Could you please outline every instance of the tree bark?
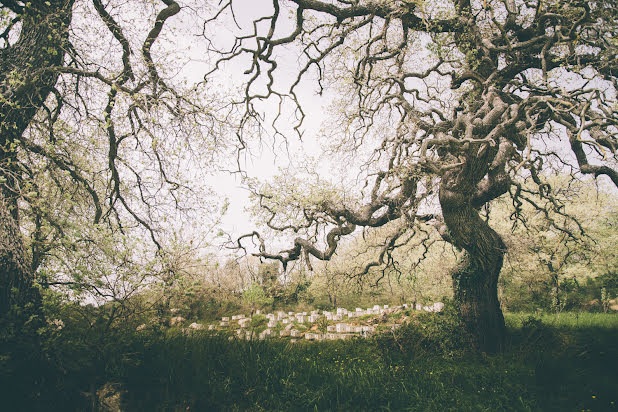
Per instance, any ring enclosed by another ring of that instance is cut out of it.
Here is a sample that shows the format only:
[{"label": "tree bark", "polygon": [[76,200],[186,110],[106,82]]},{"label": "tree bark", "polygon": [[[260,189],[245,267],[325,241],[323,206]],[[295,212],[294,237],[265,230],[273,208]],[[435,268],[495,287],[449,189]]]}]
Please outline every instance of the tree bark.
[{"label": "tree bark", "polygon": [[71,20],[73,0],[50,0],[52,1],[27,3],[19,12],[21,28],[17,42],[0,50],[0,94],[2,98],[0,105],[0,206],[0,315],[4,314],[14,305],[22,306],[32,302],[36,306],[40,305],[38,292],[32,286],[33,280],[27,264],[19,229],[19,217],[18,202],[21,183],[20,178],[21,173],[17,153],[19,140],[45,102],[58,79],[59,73],[45,69],[62,65],[67,44],[68,28]]},{"label": "tree bark", "polygon": [[452,243],[465,251],[461,261],[452,273],[454,297],[467,330],[471,333],[479,349],[486,352],[498,352],[503,345],[505,334],[505,324],[497,293],[497,282],[503,263],[503,258],[506,248],[500,236],[480,217],[478,212],[472,205],[472,193],[466,185],[456,184],[446,175],[441,184],[439,196],[444,221],[448,229],[448,235]]},{"label": "tree bark", "polygon": [[33,280],[26,260],[20,232],[13,217],[7,207],[1,194],[0,195],[0,299],[0,317],[4,316],[15,306],[22,308],[28,304],[32,304],[34,312],[37,312],[40,307],[40,296],[37,288],[33,286]]}]

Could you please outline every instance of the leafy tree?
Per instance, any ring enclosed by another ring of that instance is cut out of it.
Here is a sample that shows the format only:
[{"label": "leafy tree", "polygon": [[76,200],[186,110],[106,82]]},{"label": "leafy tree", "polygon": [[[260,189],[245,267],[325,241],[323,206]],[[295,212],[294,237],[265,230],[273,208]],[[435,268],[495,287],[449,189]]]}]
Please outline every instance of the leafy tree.
[{"label": "leafy tree", "polygon": [[[202,166],[212,151],[206,138],[216,123],[206,99],[210,96],[198,87],[186,87],[172,77],[177,73],[176,54],[169,49],[170,29],[177,35],[179,29],[169,24],[176,16],[194,12],[171,0],[159,2],[102,2],[98,0],[51,0],[46,2],[5,1],[1,3],[0,70],[0,180],[2,205],[27,237],[23,256],[31,275],[15,276],[12,268],[0,266],[0,289],[3,295],[18,297],[24,288],[16,284],[11,288],[7,279],[16,277],[32,284],[32,275],[37,273],[43,286],[60,285],[71,287],[75,293],[87,291],[99,299],[117,298],[121,287],[111,290],[98,281],[103,275],[109,280],[124,268],[143,266],[132,289],[152,275],[165,276],[171,270],[164,252],[170,246],[159,234],[170,213],[188,217],[211,207],[197,196],[188,204],[187,199],[191,192],[203,197],[204,191],[197,186],[190,188],[180,165],[188,160]],[[144,256],[156,263],[143,265]],[[4,300],[0,312],[8,310]],[[3,225],[2,233],[10,233]]]},{"label": "leafy tree", "polygon": [[[588,295],[585,289],[589,279],[595,284],[605,274],[616,270],[618,259],[613,246],[616,241],[615,223],[617,215],[617,200],[610,188],[592,186],[590,179],[568,182],[570,187],[565,186],[565,179],[550,178],[555,195],[562,198],[565,205],[564,211],[575,220],[570,221],[560,214],[551,213],[547,216],[537,213],[531,205],[524,206],[527,215],[525,226],[511,227],[508,217],[514,210],[507,200],[495,202],[490,214],[490,222],[503,233],[509,250],[500,283],[504,294],[503,305],[512,310],[533,310],[537,308],[549,309],[552,305],[557,309],[561,307],[571,309],[584,307],[586,302],[599,297]],[[578,223],[584,232],[584,236],[574,237],[548,224],[548,218],[562,222],[560,228],[578,232]]]},{"label": "leafy tree", "polygon": [[[21,386],[35,396],[39,391],[32,384],[44,382],[31,372],[39,368],[26,365],[19,349],[36,358],[42,348],[37,343],[37,328],[44,316],[37,286],[62,288],[70,298],[99,303],[115,301],[100,311],[83,310],[84,317],[103,320],[96,333],[105,334],[136,312],[128,300],[153,282],[174,279],[174,260],[167,251],[172,245],[160,235],[161,228],[167,225],[182,233],[181,217],[193,216],[211,206],[197,196],[186,202],[189,194],[205,194],[201,187],[189,188],[181,165],[189,161],[201,167],[213,152],[208,138],[213,127],[219,127],[207,100],[212,96],[199,87],[185,86],[174,78],[179,70],[177,49],[169,48],[169,39],[181,29],[169,23],[201,7],[189,9],[172,0],[147,2],[139,1],[65,0],[31,1],[0,1],[0,317],[4,333],[0,336],[3,363],[3,390]],[[13,372],[20,371],[31,384],[14,384]],[[15,390],[12,399],[18,399],[21,392]],[[29,408],[28,402],[15,409]]]},{"label": "leafy tree", "polygon": [[[553,168],[566,170],[573,179],[580,174],[605,175],[617,186],[616,89],[616,21],[613,1],[461,0],[429,3],[403,0],[272,0],[272,7],[256,18],[249,31],[238,33],[232,47],[224,51],[216,67],[248,61],[244,98],[240,104],[245,113],[238,136],[245,139],[270,118],[277,133],[288,135],[291,128],[300,132],[309,108],[302,103],[307,89],[330,95],[340,103],[324,134],[329,147],[339,154],[346,168],[360,164],[360,187],[349,184],[334,196],[323,179],[310,174],[313,185],[303,184],[288,171],[271,186],[254,188],[269,230],[296,235],[290,248],[277,252],[268,251],[262,234],[255,232],[239,238],[240,247],[247,238],[258,239],[258,256],[281,261],[284,269],[291,260],[331,259],[341,238],[351,234],[359,227],[373,228],[398,223],[375,261],[383,266],[400,240],[424,222],[432,222],[443,238],[464,252],[452,274],[454,293],[461,317],[481,350],[496,351],[503,342],[505,327],[496,289],[506,247],[501,237],[478,212],[503,194],[509,194],[516,208],[513,218],[522,219],[521,204],[526,202],[542,213],[563,210],[543,172]],[[299,64],[290,80],[290,61],[281,57],[295,51]],[[225,3],[216,18],[232,15],[234,0]],[[280,112],[264,117],[265,101],[273,101]],[[315,187],[316,196],[302,196],[308,185]],[[292,115],[298,120],[290,127],[282,123]]]},{"label": "leafy tree", "polygon": [[273,303],[273,298],[268,296],[261,285],[254,283],[250,287],[243,291],[242,296],[245,303],[251,306],[252,312],[259,307],[266,305],[269,305]]}]

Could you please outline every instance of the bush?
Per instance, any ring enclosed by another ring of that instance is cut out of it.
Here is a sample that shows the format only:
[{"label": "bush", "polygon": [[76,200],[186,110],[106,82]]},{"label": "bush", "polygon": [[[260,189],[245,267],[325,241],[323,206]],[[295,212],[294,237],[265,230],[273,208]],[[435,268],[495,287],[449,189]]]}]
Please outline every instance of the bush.
[{"label": "bush", "polygon": [[472,346],[472,337],[465,329],[454,303],[448,302],[443,310],[437,313],[425,312],[417,313],[413,312],[411,318],[407,324],[389,334],[383,334],[376,337],[374,341],[383,354],[387,357],[394,353],[403,356],[436,355],[450,357],[458,356],[468,351]]}]

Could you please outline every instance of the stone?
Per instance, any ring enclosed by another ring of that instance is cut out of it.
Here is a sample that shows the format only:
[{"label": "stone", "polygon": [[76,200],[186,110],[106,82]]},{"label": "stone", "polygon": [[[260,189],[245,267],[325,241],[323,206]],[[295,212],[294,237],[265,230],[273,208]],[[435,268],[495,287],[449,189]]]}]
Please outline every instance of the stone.
[{"label": "stone", "polygon": [[201,324],[194,322],[193,323],[189,325],[190,330],[191,329],[198,330],[203,330],[204,328],[205,327]]},{"label": "stone", "polygon": [[423,306],[422,308],[422,305],[417,303],[415,306],[415,310],[419,311],[422,310]]},{"label": "stone", "polygon": [[284,329],[289,331],[290,330],[292,329],[294,325],[291,323],[289,323]]},{"label": "stone", "polygon": [[383,305],[383,309],[389,309],[389,305]]},{"label": "stone", "polygon": [[267,326],[268,328],[272,328],[277,326],[278,322],[277,320],[271,319],[270,321],[269,319]]},{"label": "stone", "polygon": [[185,318],[181,317],[182,316],[178,316],[176,317],[172,317],[170,320],[170,324],[173,325],[179,324],[185,321]]},{"label": "stone", "polygon": [[329,313],[325,315],[327,320],[330,321],[334,320],[333,319],[333,315],[330,313]]},{"label": "stone", "polygon": [[138,326],[137,325],[136,331],[140,331],[145,330],[147,326],[145,325],[147,324],[142,324]]},{"label": "stone", "polygon": [[229,323],[225,321],[221,321],[219,325],[223,327],[228,326],[229,324]]},{"label": "stone", "polygon": [[435,302],[433,305],[434,312],[441,312],[444,308],[445,304],[442,302]]},{"label": "stone", "polygon": [[286,313],[281,311],[278,311],[277,314],[277,320],[281,320],[287,317]]},{"label": "stone", "polygon": [[297,314],[296,317],[297,322],[301,323],[305,323],[306,319],[305,315],[299,314]]},{"label": "stone", "polygon": [[246,318],[244,319],[240,319],[239,318],[238,323],[241,328],[245,328],[248,327],[251,320]]},{"label": "stone", "polygon": [[336,326],[334,325],[328,325],[327,328],[327,332],[335,332],[336,330]]},{"label": "stone", "polygon": [[222,321],[225,322],[229,322],[230,320],[230,318],[228,317],[222,317]]},{"label": "stone", "polygon": [[293,337],[299,337],[300,335],[300,331],[299,331],[295,329],[291,329],[290,332],[290,336]]},{"label": "stone", "polygon": [[280,321],[284,324],[290,324],[290,320],[287,318],[285,318]]},{"label": "stone", "polygon": [[177,308],[171,308],[168,310],[172,313],[178,313],[179,311],[179,309]]},{"label": "stone", "polygon": [[341,321],[343,318],[344,317],[340,314],[336,315],[333,315],[332,320],[335,321]]},{"label": "stone", "polygon": [[208,324],[208,328],[209,332],[210,330],[214,330],[215,329],[215,325],[214,324],[210,324],[209,326]]},{"label": "stone", "polygon": [[244,319],[245,317],[245,315],[235,315],[230,318],[234,321],[235,320]]},{"label": "stone", "polygon": [[318,314],[313,314],[309,316],[308,319],[309,322],[312,323],[316,322],[320,317]]},{"label": "stone", "polygon": [[255,314],[257,315],[262,314],[262,311],[260,310],[255,310]]},{"label": "stone", "polygon": [[259,339],[262,340],[266,337],[268,337],[272,336],[272,330],[268,328],[269,329],[266,329],[259,334]]},{"label": "stone", "polygon": [[283,337],[290,336],[290,331],[284,329],[279,332],[280,337]]}]

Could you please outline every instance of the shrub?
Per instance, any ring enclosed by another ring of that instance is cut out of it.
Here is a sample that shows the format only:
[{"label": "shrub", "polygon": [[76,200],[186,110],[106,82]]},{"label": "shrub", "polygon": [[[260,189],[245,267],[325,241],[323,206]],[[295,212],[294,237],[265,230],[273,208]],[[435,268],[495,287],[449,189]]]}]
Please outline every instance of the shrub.
[{"label": "shrub", "polygon": [[471,347],[472,340],[465,328],[460,318],[456,307],[452,302],[448,302],[442,312],[435,313],[427,312],[413,313],[409,322],[402,327],[389,333],[377,336],[375,340],[376,344],[387,358],[389,353],[393,353],[397,356],[413,356],[432,354],[442,356],[451,357],[463,354]]}]

